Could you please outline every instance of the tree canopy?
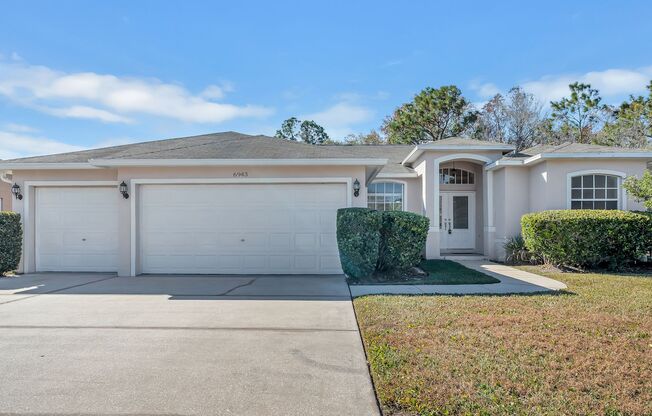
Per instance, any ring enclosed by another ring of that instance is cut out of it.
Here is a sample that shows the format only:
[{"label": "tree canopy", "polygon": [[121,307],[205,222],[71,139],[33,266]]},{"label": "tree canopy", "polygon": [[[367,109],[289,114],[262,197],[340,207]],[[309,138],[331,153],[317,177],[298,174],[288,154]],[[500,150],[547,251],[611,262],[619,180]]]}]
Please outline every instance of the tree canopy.
[{"label": "tree canopy", "polygon": [[646,170],[641,178],[631,176],[626,179],[623,184],[624,187],[631,196],[638,202],[642,202],[647,209],[647,210],[652,211],[652,173],[648,170]]},{"label": "tree canopy", "polygon": [[477,118],[477,113],[473,109],[471,103],[464,98],[459,88],[453,85],[436,88],[427,87],[414,97],[412,101],[397,108],[392,115],[385,120],[382,129],[386,135],[389,143],[398,144],[416,144],[430,141],[434,141],[460,135],[469,129]]},{"label": "tree canopy", "polygon": [[379,145],[386,144],[387,142],[386,138],[382,136],[375,130],[371,130],[368,134],[351,134],[347,136],[344,140],[344,144],[355,145]]},{"label": "tree canopy", "polygon": [[514,87],[504,96],[497,94],[484,105],[479,114],[474,128],[473,137],[483,140],[500,142],[514,145],[517,151],[527,148],[540,141],[543,133],[544,119],[541,102],[537,101],[533,94],[527,93],[520,87]]},{"label": "tree canopy", "polygon": [[288,140],[296,141],[300,140],[309,144],[323,144],[330,141],[330,138],[323,127],[312,120],[307,120],[301,121],[295,117],[292,117],[282,122],[281,128],[276,132],[275,137]]},{"label": "tree canopy", "polygon": [[647,146],[652,139],[652,80],[647,87],[649,92],[647,97],[639,96],[631,96],[617,108],[610,108],[610,117],[597,137],[596,142],[600,144],[615,146],[638,148]]},{"label": "tree canopy", "polygon": [[650,147],[652,143],[652,80],[647,86],[647,96],[631,96],[618,106],[604,105],[598,90],[587,84],[576,82],[569,85],[569,95],[550,103],[550,115],[544,113],[543,106],[533,95],[517,85],[504,94],[497,94],[477,109],[462,94],[461,90],[453,85],[436,88],[427,87],[414,96],[413,100],[400,106],[385,119],[381,128],[382,134],[375,130],[365,134],[351,134],[339,141],[331,140],[323,127],[311,120],[302,121],[295,117],[285,120],[275,134],[278,138],[315,144],[416,144],[444,139],[449,137],[462,136],[511,144],[519,151],[537,144],[570,142],[589,143],[612,146],[637,148]]},{"label": "tree canopy", "polygon": [[606,109],[601,103],[602,99],[598,91],[587,84],[576,82],[569,85],[570,93],[570,97],[565,97],[558,101],[553,101],[550,103],[552,110],[552,119],[557,125],[557,129],[563,133],[569,133],[578,143],[590,143],[594,137],[594,126],[599,123],[601,114]]}]

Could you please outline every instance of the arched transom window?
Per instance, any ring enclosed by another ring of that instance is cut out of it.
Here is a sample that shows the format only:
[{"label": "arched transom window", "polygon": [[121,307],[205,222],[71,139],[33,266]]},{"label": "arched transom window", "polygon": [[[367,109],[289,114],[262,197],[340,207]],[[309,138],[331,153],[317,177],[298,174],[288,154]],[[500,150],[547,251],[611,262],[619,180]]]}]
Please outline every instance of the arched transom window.
[{"label": "arched transom window", "polygon": [[440,178],[440,184],[475,184],[475,173],[471,171],[463,169],[455,168],[440,168],[439,172]]},{"label": "arched transom window", "polygon": [[404,208],[404,186],[402,183],[392,182],[374,182],[369,185],[367,193],[368,197],[368,208],[374,209],[382,211],[403,210]]},{"label": "arched transom window", "polygon": [[571,209],[619,209],[619,185],[620,177],[606,174],[585,174],[571,177]]}]

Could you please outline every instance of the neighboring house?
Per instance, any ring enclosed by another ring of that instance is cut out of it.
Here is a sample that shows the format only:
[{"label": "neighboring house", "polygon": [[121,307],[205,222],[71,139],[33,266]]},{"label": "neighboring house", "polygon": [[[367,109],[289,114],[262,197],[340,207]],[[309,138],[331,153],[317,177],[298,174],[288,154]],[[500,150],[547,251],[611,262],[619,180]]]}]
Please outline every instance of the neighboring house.
[{"label": "neighboring house", "polygon": [[[12,211],[12,203],[11,184],[7,182],[2,181],[0,177],[0,211]],[[0,163],[2,163],[1,159]]]},{"label": "neighboring house", "polygon": [[426,215],[431,221],[425,256],[432,259],[451,253],[478,253],[494,259],[502,259],[504,240],[520,233],[520,217],[525,213],[550,209],[642,209],[641,205],[629,199],[622,187],[623,177],[642,174],[652,157],[652,152],[577,144],[539,146],[512,156],[510,145],[459,138],[453,138],[416,146],[317,146],[271,138],[229,132],[0,162],[0,173],[11,173],[25,198],[15,201],[14,209],[23,215],[25,234],[21,271],[113,271],[124,277],[143,273],[228,274],[256,273],[275,274],[320,274],[341,273],[336,241],[336,209],[348,206],[406,210]]}]

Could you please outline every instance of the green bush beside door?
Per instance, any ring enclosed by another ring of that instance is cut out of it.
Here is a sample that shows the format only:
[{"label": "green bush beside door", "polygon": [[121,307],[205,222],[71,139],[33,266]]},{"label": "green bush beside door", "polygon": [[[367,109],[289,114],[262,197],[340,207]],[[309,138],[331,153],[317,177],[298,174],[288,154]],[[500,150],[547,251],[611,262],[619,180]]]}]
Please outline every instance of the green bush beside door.
[{"label": "green bush beside door", "polygon": [[528,250],[541,258],[547,263],[557,266],[588,268],[603,266],[618,268],[634,263],[648,252],[652,246],[652,214],[610,210],[554,210],[528,214],[522,217],[521,222],[523,239]]},{"label": "green bush beside door", "polygon": [[391,272],[400,272],[418,265],[426,243],[429,221],[426,217],[412,213],[400,211],[391,211],[381,212],[365,208],[344,208],[337,211],[337,239],[341,262],[343,270],[351,279],[357,279],[369,276],[376,271]]}]

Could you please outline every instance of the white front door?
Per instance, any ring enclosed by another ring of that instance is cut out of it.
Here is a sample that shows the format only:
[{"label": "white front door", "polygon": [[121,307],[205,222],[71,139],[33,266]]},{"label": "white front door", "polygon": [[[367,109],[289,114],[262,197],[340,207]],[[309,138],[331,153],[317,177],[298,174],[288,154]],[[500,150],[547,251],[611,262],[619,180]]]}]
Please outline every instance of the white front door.
[{"label": "white front door", "polygon": [[439,221],[441,240],[440,248],[443,250],[469,250],[475,248],[475,192],[441,192],[439,201],[440,205],[440,216]]}]

